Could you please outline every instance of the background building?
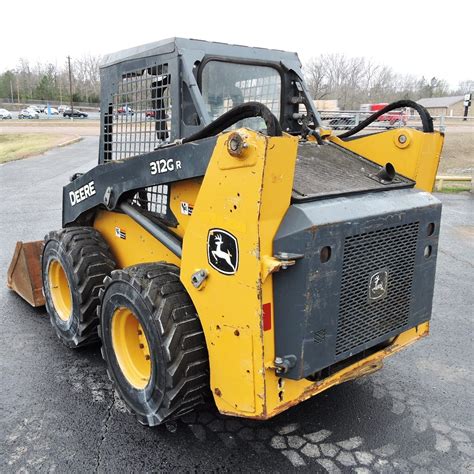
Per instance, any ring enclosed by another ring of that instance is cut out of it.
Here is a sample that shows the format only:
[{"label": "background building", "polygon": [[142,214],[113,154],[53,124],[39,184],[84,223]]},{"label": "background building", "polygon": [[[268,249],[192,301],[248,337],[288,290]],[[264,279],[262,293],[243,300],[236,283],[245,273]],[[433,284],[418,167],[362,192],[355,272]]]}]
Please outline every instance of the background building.
[{"label": "background building", "polygon": [[[418,100],[417,103],[427,108],[432,116],[464,116],[464,94],[459,96],[441,97],[423,98]],[[468,108],[468,117],[474,117],[474,100],[471,100],[472,105]]]}]

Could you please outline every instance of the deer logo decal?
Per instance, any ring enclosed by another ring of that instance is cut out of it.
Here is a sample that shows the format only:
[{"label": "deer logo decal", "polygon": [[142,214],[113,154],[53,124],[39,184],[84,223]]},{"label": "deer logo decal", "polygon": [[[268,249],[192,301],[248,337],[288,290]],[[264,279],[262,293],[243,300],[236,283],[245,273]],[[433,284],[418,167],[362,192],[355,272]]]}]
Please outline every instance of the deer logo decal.
[{"label": "deer logo decal", "polygon": [[388,270],[379,270],[371,275],[369,282],[369,300],[377,300],[383,298],[387,295],[388,274]]},{"label": "deer logo decal", "polygon": [[208,261],[211,266],[219,272],[226,275],[234,275],[238,269],[239,257],[238,241],[232,234],[222,229],[214,228],[209,230],[207,244],[207,251]]}]

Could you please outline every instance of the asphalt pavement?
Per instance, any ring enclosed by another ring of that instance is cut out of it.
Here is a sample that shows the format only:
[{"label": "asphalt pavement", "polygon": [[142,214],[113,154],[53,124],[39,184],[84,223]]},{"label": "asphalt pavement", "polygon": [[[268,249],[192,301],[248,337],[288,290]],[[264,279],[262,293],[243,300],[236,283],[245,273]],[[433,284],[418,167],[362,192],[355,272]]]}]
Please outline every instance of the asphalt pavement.
[{"label": "asphalt pavement", "polygon": [[384,369],[364,378],[337,386],[301,404],[266,422],[224,417],[211,405],[180,421],[173,432],[164,427],[152,429],[140,426],[113,392],[98,348],[92,348],[74,352],[61,345],[51,327],[44,308],[34,309],[5,287],[6,273],[16,240],[37,240],[61,225],[61,189],[72,173],[86,170],[96,163],[98,137],[88,137],[79,143],[25,160],[7,163],[0,168],[0,472],[128,472],[132,471],[189,472],[218,471],[247,472],[413,472],[474,472],[473,369],[473,318],[474,200],[470,193],[436,195],[444,203],[431,336],[387,360]]}]

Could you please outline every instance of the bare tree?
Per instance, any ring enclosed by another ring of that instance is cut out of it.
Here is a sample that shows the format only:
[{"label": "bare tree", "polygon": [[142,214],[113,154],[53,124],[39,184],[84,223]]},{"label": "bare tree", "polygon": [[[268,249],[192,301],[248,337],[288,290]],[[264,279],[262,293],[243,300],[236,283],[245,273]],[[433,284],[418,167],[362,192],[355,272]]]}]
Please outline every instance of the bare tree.
[{"label": "bare tree", "polygon": [[[413,76],[396,74],[390,67],[374,63],[365,57],[349,57],[343,54],[324,54],[310,60],[304,69],[310,91],[314,99],[337,99],[340,107],[344,109],[358,109],[362,103],[389,102],[403,98],[416,100],[423,97],[437,97],[452,93],[444,80],[434,77],[428,81],[423,77],[418,79]],[[466,81],[460,84],[460,89],[472,89],[472,81]]]},{"label": "bare tree", "polygon": [[469,93],[474,93],[474,79],[470,79],[462,81],[458,82],[458,87],[455,92],[460,95],[466,94]]},{"label": "bare tree", "polygon": [[[68,76],[66,63],[61,67],[48,63],[37,63],[32,66],[27,59],[21,58],[15,70],[6,71],[0,75],[0,97],[10,97],[13,88],[16,101],[25,101],[33,99],[62,101],[68,97]],[[73,62],[74,78],[74,102],[99,102],[100,87],[99,64],[101,60],[99,56],[86,55]]]},{"label": "bare tree", "polygon": [[326,77],[326,73],[323,68],[321,61],[317,59],[312,59],[304,68],[308,85],[309,90],[311,94],[314,99],[324,99],[330,92],[327,86]]},{"label": "bare tree", "polygon": [[337,99],[341,107],[346,109],[358,107],[362,103],[372,100],[379,100],[389,92],[392,96],[395,82],[392,69],[375,64],[363,57],[348,57],[342,54],[330,54],[320,56],[311,60],[305,68],[309,89],[315,99]]},{"label": "bare tree", "polygon": [[92,97],[96,102],[98,99],[100,86],[99,65],[101,60],[100,56],[85,55],[73,61],[73,68],[76,88],[76,92],[83,96],[86,102],[89,102]]}]

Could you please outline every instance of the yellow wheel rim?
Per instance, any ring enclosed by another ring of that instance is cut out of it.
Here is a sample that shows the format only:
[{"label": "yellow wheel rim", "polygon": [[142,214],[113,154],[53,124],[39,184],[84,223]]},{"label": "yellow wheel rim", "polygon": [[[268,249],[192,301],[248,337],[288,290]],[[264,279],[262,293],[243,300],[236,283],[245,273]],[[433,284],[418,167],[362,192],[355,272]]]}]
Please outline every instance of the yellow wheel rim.
[{"label": "yellow wheel rim", "polygon": [[130,385],[137,389],[142,389],[146,387],[151,377],[151,366],[149,345],[142,327],[137,318],[131,310],[125,307],[119,307],[115,311],[112,317],[112,342],[114,351],[120,368],[124,376]]},{"label": "yellow wheel rim", "polygon": [[68,321],[72,314],[72,296],[68,280],[64,270],[61,264],[58,260],[54,259],[50,263],[48,271],[49,285],[51,293],[53,304],[56,311],[61,320]]}]

